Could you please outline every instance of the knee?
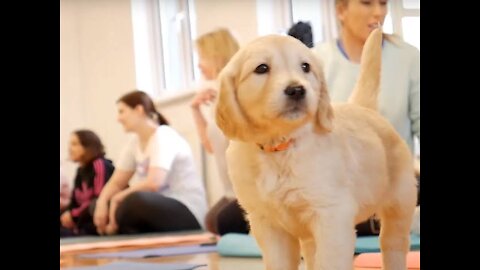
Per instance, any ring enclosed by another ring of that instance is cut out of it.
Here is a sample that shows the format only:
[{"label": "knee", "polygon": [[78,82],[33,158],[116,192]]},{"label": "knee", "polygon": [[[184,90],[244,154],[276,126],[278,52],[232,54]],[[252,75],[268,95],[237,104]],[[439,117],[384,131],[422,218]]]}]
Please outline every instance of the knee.
[{"label": "knee", "polygon": [[223,235],[227,233],[249,233],[249,226],[245,218],[245,213],[241,207],[240,207],[236,201],[234,201],[227,206],[220,210],[217,216],[216,222],[218,234]]},{"label": "knee", "polygon": [[236,223],[236,219],[238,219],[238,215],[231,215],[235,213],[233,213],[227,210],[223,209],[216,215],[215,220],[215,225],[216,233],[220,235],[223,235],[227,233],[233,232],[235,231]]},{"label": "knee", "polygon": [[118,206],[115,216],[118,224],[122,223],[126,220],[128,220],[132,219],[136,212],[137,210],[138,212],[141,208],[144,200],[141,192],[134,192],[127,196]]},{"label": "knee", "polygon": [[143,192],[133,192],[126,197],[121,204],[130,205],[136,205],[141,204],[144,200]]},{"label": "knee", "polygon": [[217,220],[219,219],[219,215],[222,210],[227,206],[228,206],[231,201],[232,200],[225,197],[222,197],[207,213],[205,219],[205,226],[207,230],[215,234],[218,234],[217,225]]}]

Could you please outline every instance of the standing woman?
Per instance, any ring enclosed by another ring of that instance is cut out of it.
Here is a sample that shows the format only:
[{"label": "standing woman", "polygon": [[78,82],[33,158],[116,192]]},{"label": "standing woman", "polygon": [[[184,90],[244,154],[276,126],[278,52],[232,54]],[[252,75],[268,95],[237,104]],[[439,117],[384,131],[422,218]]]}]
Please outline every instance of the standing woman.
[{"label": "standing woman", "polygon": [[192,152],[186,140],[179,135],[173,128],[169,127],[166,119],[157,111],[151,98],[145,93],[141,91],[133,91],[119,98],[117,102],[118,120],[123,126],[126,132],[130,132],[135,135],[126,143],[120,158],[115,172],[102,192],[97,202],[94,219],[97,230],[100,234],[129,233],[158,232],[201,229],[207,208],[204,186],[196,170]]},{"label": "standing woman", "polygon": [[69,155],[71,160],[79,164],[74,181],[74,186],[70,198],[70,202],[67,208],[60,216],[60,236],[91,235],[97,234],[95,226],[93,222],[93,210],[96,200],[100,194],[104,186],[114,171],[114,167],[111,161],[105,158],[104,147],[99,137],[93,131],[87,130],[77,130],[71,134],[69,146]]},{"label": "standing woman", "polygon": [[[316,46],[314,50],[323,62],[325,76],[331,100],[335,102],[346,102],[352,91],[359,74],[362,50],[367,38],[372,30],[377,27],[378,22],[383,25],[387,12],[388,0],[336,0],[336,12],[338,21],[340,25],[340,33],[339,38]],[[420,140],[420,54],[418,49],[402,40],[396,36],[384,34],[382,54],[381,79],[380,92],[378,104],[379,112],[386,117],[409,146],[413,154],[415,136]],[[379,224],[376,219],[371,218],[357,227],[358,234],[379,234]]]},{"label": "standing woman", "polygon": [[[215,101],[218,91],[218,83],[216,80],[220,72],[229,61],[234,54],[239,50],[239,45],[237,41],[228,29],[223,28],[219,28],[198,37],[195,41],[195,45],[199,58],[199,67],[202,73],[205,85],[203,89],[197,93],[191,103],[191,107],[194,120],[197,130],[203,146],[207,152],[214,155],[218,174],[223,183],[224,191],[223,195],[209,210],[206,216],[205,221],[206,229],[211,232],[222,235],[229,232],[244,233],[248,233],[249,229],[248,224],[244,216],[244,212],[240,207],[235,197],[227,171],[227,166],[225,152],[228,146],[228,140],[223,134],[214,121],[212,105]],[[201,109],[206,109],[205,114]]]}]

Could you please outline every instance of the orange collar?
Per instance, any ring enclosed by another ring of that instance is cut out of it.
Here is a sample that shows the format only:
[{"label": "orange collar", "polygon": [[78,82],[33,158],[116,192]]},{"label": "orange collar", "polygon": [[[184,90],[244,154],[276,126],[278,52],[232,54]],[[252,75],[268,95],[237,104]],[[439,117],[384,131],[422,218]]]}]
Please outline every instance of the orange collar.
[{"label": "orange collar", "polygon": [[295,140],[292,138],[288,139],[290,140],[285,141],[273,146],[269,145],[265,145],[257,144],[260,148],[262,150],[265,152],[275,152],[287,150],[292,144]]}]

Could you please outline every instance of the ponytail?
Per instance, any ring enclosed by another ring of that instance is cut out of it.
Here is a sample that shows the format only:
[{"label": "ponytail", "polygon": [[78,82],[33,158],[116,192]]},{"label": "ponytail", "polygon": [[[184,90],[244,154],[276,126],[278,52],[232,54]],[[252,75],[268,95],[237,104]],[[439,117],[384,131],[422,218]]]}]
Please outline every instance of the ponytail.
[{"label": "ponytail", "polygon": [[162,114],[155,110],[153,113],[154,115],[154,120],[156,120],[157,121],[159,125],[169,125],[169,123],[166,119]]}]

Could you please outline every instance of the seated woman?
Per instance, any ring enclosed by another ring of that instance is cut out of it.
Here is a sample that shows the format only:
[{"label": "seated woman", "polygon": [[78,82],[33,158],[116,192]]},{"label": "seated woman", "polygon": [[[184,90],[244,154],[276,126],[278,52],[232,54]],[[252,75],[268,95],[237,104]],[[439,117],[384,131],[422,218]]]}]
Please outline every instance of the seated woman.
[{"label": "seated woman", "polygon": [[60,236],[92,235],[96,235],[96,229],[93,222],[92,207],[96,198],[98,198],[103,187],[114,171],[114,167],[111,161],[104,158],[105,154],[103,145],[99,137],[93,132],[89,130],[76,130],[71,135],[69,149],[70,160],[79,163],[74,182],[74,187],[71,194],[71,200],[65,212],[60,215]]},{"label": "seated woman", "polygon": [[133,91],[122,96],[117,102],[118,114],[118,120],[127,132],[135,134],[124,147],[115,172],[102,192],[96,204],[94,219],[97,230],[100,234],[157,232],[201,229],[207,206],[204,186],[196,170],[193,155],[189,145],[174,129],[168,126],[168,122],[155,108],[153,101],[146,93],[139,91]]}]

